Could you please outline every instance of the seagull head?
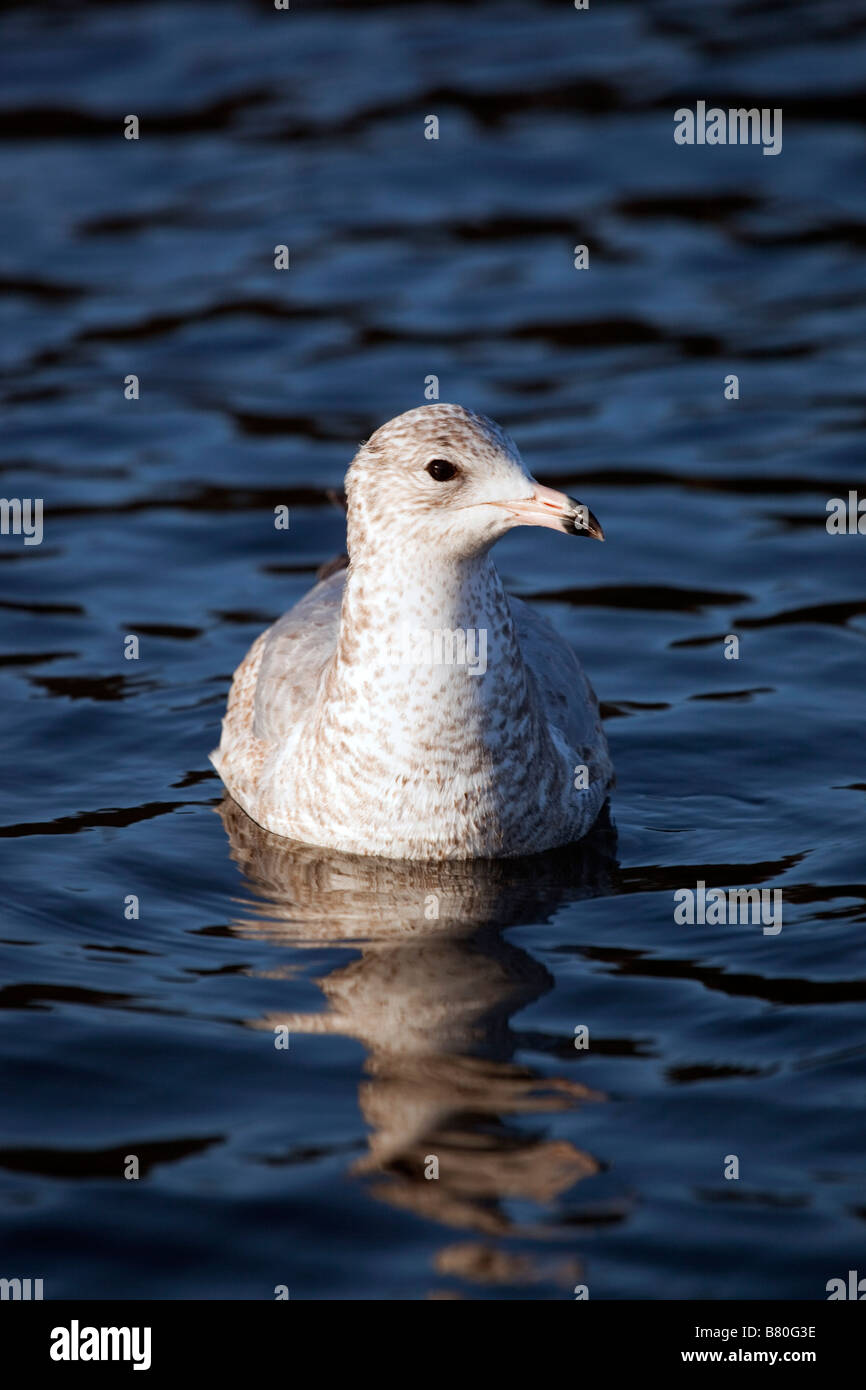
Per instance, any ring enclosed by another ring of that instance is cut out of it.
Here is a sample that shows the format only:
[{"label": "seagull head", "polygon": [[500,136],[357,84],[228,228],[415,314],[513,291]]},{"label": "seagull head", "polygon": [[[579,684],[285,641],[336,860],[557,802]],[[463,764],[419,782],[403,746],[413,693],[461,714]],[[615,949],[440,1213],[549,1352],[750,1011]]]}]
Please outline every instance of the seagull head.
[{"label": "seagull head", "polygon": [[590,509],[576,499],[538,483],[527,470],[513,441],[494,421],[455,404],[439,403],[410,410],[381,426],[359,450],[350,467],[346,483],[349,518],[349,550],[354,563],[363,550],[374,550],[383,545],[416,552],[419,556],[430,550],[457,558],[482,554],[515,525],[543,526],[572,535],[604,540],[602,528]]}]

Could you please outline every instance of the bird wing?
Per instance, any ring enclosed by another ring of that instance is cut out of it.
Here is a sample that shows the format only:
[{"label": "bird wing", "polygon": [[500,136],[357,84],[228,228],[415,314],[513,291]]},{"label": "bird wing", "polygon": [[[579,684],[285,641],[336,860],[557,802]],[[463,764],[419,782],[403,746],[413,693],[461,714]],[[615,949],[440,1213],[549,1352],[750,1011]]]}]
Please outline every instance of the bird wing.
[{"label": "bird wing", "polygon": [[606,743],[601,724],[597,698],[572,647],[538,609],[518,598],[509,595],[509,600],[525,665],[534,678],[539,698],[549,720],[562,734],[569,745],[576,750],[587,749],[592,751],[593,757],[606,756]]},{"label": "bird wing", "polygon": [[234,674],[223,721],[220,745],[209,758],[233,797],[253,815],[257,785],[276,744],[283,744],[314,704],[324,671],[335,649],[339,632],[341,600],[346,571],[342,568],[322,579],[311,591],[256,640]]},{"label": "bird wing", "polygon": [[257,738],[267,742],[280,742],[314,705],[322,675],[335,650],[339,634],[341,605],[347,569],[342,568],[321,581],[265,633],[255,689],[254,714],[254,731]]}]

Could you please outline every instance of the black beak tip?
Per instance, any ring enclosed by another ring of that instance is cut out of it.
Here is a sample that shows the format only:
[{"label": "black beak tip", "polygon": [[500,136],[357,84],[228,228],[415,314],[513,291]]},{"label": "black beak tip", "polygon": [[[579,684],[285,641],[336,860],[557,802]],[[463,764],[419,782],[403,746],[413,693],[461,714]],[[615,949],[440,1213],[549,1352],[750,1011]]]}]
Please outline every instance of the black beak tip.
[{"label": "black beak tip", "polygon": [[593,513],[586,507],[581,504],[575,504],[575,511],[565,524],[565,528],[569,534],[591,538],[604,542],[605,536],[602,527]]}]

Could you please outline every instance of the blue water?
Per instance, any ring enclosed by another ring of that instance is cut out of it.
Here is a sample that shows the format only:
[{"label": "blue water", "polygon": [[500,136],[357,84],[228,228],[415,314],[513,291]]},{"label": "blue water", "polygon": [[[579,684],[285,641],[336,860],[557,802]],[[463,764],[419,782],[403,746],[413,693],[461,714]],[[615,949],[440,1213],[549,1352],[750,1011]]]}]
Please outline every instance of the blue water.
[{"label": "blue water", "polygon": [[[2,493],[45,500],[43,544],[0,536],[0,683],[6,730],[2,811],[0,1275],[44,1278],[45,1296],[272,1299],[279,1284],[295,1299],[565,1299],[583,1282],[594,1299],[824,1298],[826,1280],[864,1266],[864,919],[866,536],[827,534],[826,501],[864,486],[866,294],[866,15],[854,3],[652,0],[613,4],[292,5],[230,3],[5,5],[0,14]],[[501,573],[574,643],[602,701],[618,779],[608,818],[584,845],[528,863],[428,867],[349,860],[267,838],[224,798],[209,762],[232,673],[260,629],[298,599],[344,542],[343,515],[330,499],[358,442],[391,416],[421,403],[430,373],[446,399],[489,413],[512,432],[531,471],[591,505],[607,532],[604,547],[523,528],[497,549]],[[673,111],[697,101],[783,109],[784,150],[674,145]],[[673,893],[698,884],[782,890],[784,928],[675,923]],[[140,115],[140,140],[122,138],[126,114]],[[590,269],[574,270],[574,245],[590,246]],[[285,243],[292,268],[273,270],[274,245]],[[291,506],[290,531],[273,528],[278,504]],[[127,374],[140,377],[140,400],[123,399]],[[426,115],[439,115],[439,141],[424,140]],[[124,659],[125,635],[140,637],[139,660]]]}]

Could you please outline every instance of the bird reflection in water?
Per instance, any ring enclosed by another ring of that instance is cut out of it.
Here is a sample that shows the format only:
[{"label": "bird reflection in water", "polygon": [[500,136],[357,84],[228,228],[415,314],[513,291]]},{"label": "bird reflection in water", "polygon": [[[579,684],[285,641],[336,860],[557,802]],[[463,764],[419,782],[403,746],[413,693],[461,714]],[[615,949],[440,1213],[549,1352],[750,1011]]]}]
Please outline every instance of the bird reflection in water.
[{"label": "bird reflection in water", "polygon": [[[231,930],[296,948],[344,945],[352,950],[350,962],[317,981],[328,1007],[319,1013],[269,1013],[249,1025],[269,1032],[284,1024],[292,1033],[333,1034],[360,1040],[367,1052],[358,1104],[370,1129],[367,1152],[351,1170],[368,1180],[374,1197],[475,1237],[440,1251],[437,1271],[484,1283],[525,1283],[547,1278],[564,1285],[581,1274],[576,1259],[545,1261],[501,1248],[497,1237],[554,1237],[556,1223],[524,1225],[509,1214],[509,1204],[526,1202],[545,1207],[602,1166],[597,1159],[563,1139],[553,1139],[509,1123],[509,1117],[562,1110],[605,1097],[574,1081],[544,1075],[512,1060],[517,1041],[508,1024],[513,1015],[548,992],[555,982],[545,966],[503,936],[507,928],[545,921],[561,905],[611,892],[615,868],[615,834],[606,816],[581,843],[529,859],[428,863],[357,857],[291,842],[262,830],[227,796],[219,808],[234,857],[253,892]],[[438,1158],[438,1179],[425,1178],[429,1156]]]}]

